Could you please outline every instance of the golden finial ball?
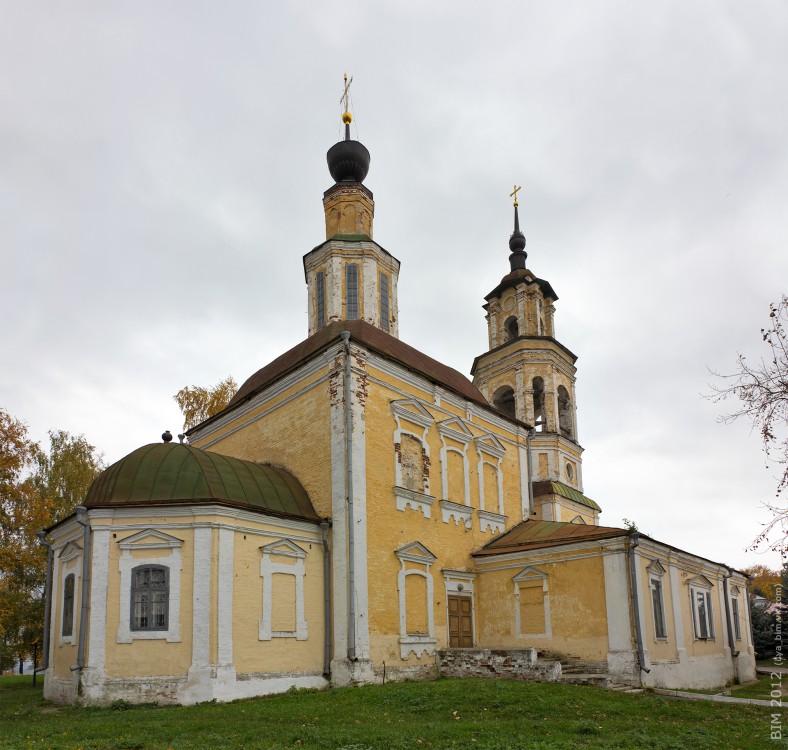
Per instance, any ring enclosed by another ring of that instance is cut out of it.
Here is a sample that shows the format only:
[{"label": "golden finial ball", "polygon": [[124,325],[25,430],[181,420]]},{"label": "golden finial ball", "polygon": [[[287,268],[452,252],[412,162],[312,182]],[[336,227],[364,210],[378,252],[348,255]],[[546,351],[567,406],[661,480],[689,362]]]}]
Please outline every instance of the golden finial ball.
[{"label": "golden finial ball", "polygon": [[352,121],[352,116],[347,110],[342,116],[342,122],[347,125],[349,125]]}]

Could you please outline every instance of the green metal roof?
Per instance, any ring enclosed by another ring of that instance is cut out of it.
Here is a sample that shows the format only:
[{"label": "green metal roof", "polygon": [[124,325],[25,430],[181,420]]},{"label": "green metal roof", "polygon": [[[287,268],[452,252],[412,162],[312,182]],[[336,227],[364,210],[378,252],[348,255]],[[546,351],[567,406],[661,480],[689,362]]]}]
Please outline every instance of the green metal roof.
[{"label": "green metal roof", "polygon": [[601,507],[594,501],[575,489],[561,482],[555,481],[543,481],[534,483],[535,496],[543,496],[549,494],[555,494],[597,511],[601,511]]},{"label": "green metal roof", "polygon": [[356,242],[357,241],[372,241],[371,237],[365,234],[346,234],[336,233],[329,239],[335,240]]},{"label": "green metal roof", "polygon": [[136,505],[199,504],[218,503],[275,515],[315,520],[319,519],[306,492],[297,479],[283,469],[225,456],[184,444],[156,443],[139,448],[109,467],[98,476],[88,491],[85,503],[88,508]]}]

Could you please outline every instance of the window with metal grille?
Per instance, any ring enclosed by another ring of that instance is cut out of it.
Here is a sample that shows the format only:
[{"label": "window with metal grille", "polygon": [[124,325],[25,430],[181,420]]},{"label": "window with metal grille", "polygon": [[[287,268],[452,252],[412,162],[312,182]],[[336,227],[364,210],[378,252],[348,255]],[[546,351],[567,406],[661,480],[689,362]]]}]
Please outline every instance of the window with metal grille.
[{"label": "window with metal grille", "polygon": [[63,598],[62,627],[62,636],[71,636],[73,633],[74,596],[75,582],[75,577],[73,573],[66,576],[64,583]]},{"label": "window with metal grille", "polygon": [[664,608],[662,582],[657,579],[651,579],[651,586],[652,602],[655,632],[656,638],[666,638],[667,636]]},{"label": "window with metal grille", "polygon": [[383,330],[389,331],[389,277],[381,272],[380,277],[380,325]]},{"label": "window with metal grille", "polygon": [[359,318],[358,292],[358,266],[355,264],[346,264],[345,269],[346,281],[346,318],[349,320],[354,320]]},{"label": "window with metal grille", "polygon": [[132,570],[131,603],[131,630],[167,630],[168,626],[169,581],[168,568],[161,566],[149,566],[138,566]]},{"label": "window with metal grille", "polygon": [[323,271],[319,271],[316,276],[316,298],[317,320],[317,328],[321,327],[325,325],[325,275]]}]

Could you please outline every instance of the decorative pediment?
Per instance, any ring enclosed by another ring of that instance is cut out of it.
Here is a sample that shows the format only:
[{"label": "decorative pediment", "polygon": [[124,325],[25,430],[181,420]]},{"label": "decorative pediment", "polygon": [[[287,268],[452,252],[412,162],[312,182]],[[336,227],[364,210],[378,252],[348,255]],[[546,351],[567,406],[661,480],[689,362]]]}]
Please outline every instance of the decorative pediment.
[{"label": "decorative pediment", "polygon": [[440,435],[451,438],[459,442],[466,443],[470,442],[473,436],[470,430],[462,419],[458,417],[452,417],[436,424]]},{"label": "decorative pediment", "polygon": [[64,563],[82,555],[82,547],[73,541],[66,544],[60,552],[59,557],[60,561]]},{"label": "decorative pediment", "polygon": [[306,557],[307,552],[290,540],[282,539],[260,547],[260,549],[264,555],[274,555],[298,558],[302,559]]},{"label": "decorative pediment", "polygon": [[574,523],[576,523],[586,525],[587,523],[583,517],[579,515],[577,515],[569,522]]},{"label": "decorative pediment", "polygon": [[666,573],[666,569],[663,566],[658,559],[654,559],[647,567],[647,571],[652,575],[656,576],[661,577]]},{"label": "decorative pediment", "polygon": [[423,545],[419,542],[412,542],[394,551],[395,555],[401,560],[405,560],[427,564],[433,563],[437,558]]},{"label": "decorative pediment", "polygon": [[491,433],[488,433],[474,438],[474,442],[478,450],[498,458],[502,457],[506,451],[504,445],[500,442],[496,436]]},{"label": "decorative pediment", "polygon": [[704,575],[700,575],[693,578],[688,579],[686,583],[691,586],[699,588],[707,588],[709,589],[714,588],[714,584]]},{"label": "decorative pediment", "polygon": [[527,566],[511,579],[516,582],[520,581],[540,579],[543,580],[548,578],[547,574],[537,568],[532,566]]},{"label": "decorative pediment", "polygon": [[429,427],[434,423],[434,418],[426,408],[417,399],[402,399],[390,402],[390,406],[393,414],[397,417],[408,420],[423,427]]},{"label": "decorative pediment", "polygon": [[180,548],[184,541],[156,529],[146,529],[117,542],[121,550],[144,549],[157,549]]}]

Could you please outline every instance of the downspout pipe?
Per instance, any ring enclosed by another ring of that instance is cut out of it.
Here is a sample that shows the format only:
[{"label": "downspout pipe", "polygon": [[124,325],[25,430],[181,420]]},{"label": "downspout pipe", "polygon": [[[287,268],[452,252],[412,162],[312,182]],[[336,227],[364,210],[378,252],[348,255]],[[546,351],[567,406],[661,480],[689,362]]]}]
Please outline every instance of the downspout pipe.
[{"label": "downspout pipe", "polygon": [[534,432],[534,428],[532,428],[527,431],[526,438],[527,470],[528,474],[528,516],[530,520],[535,514],[534,507],[533,484],[532,467],[531,444],[532,437]]},{"label": "downspout pipe", "polygon": [[347,656],[350,661],[356,661],[355,561],[354,516],[354,497],[352,452],[353,444],[352,434],[351,367],[350,332],[344,330],[341,335],[345,351],[344,397],[345,405],[346,463],[348,554],[348,642]]},{"label": "downspout pipe", "polygon": [[630,593],[633,610],[633,616],[638,662],[641,671],[649,673],[650,669],[645,666],[645,655],[643,645],[642,629],[639,612],[639,596],[637,584],[636,569],[636,565],[634,551],[639,543],[639,533],[635,532],[630,535],[629,542],[627,546],[627,552],[629,567],[629,577]]},{"label": "downspout pipe", "polygon": [[531,446],[532,439],[537,427],[542,425],[546,422],[540,418],[526,434],[526,448],[527,460],[528,482],[528,503],[529,519],[535,515],[533,488],[532,463]]},{"label": "downspout pipe", "polygon": [[324,584],[324,662],[323,675],[327,677],[330,673],[332,631],[331,610],[330,581],[330,563],[328,537],[328,531],[330,524],[327,520],[323,520],[320,525],[324,557],[323,564]]},{"label": "downspout pipe", "polygon": [[41,531],[37,533],[40,544],[47,548],[47,563],[44,596],[45,600],[44,623],[42,646],[42,659],[41,664],[36,670],[36,672],[44,672],[48,668],[52,599],[52,574],[54,553],[52,544],[45,539],[47,535],[45,531]]},{"label": "downspout pipe", "polygon": [[732,576],[732,570],[727,570],[726,574],[723,578],[723,584],[726,620],[729,646],[732,660],[734,682],[738,685],[739,681],[737,658],[739,653],[735,648],[735,642],[729,597],[729,580]]},{"label": "downspout pipe", "polygon": [[85,665],[85,656],[88,618],[90,579],[90,555],[91,529],[87,513],[87,509],[83,506],[76,506],[76,520],[83,528],[83,545],[82,568],[81,599],[77,659],[77,663],[69,669],[72,671],[81,671]]}]

